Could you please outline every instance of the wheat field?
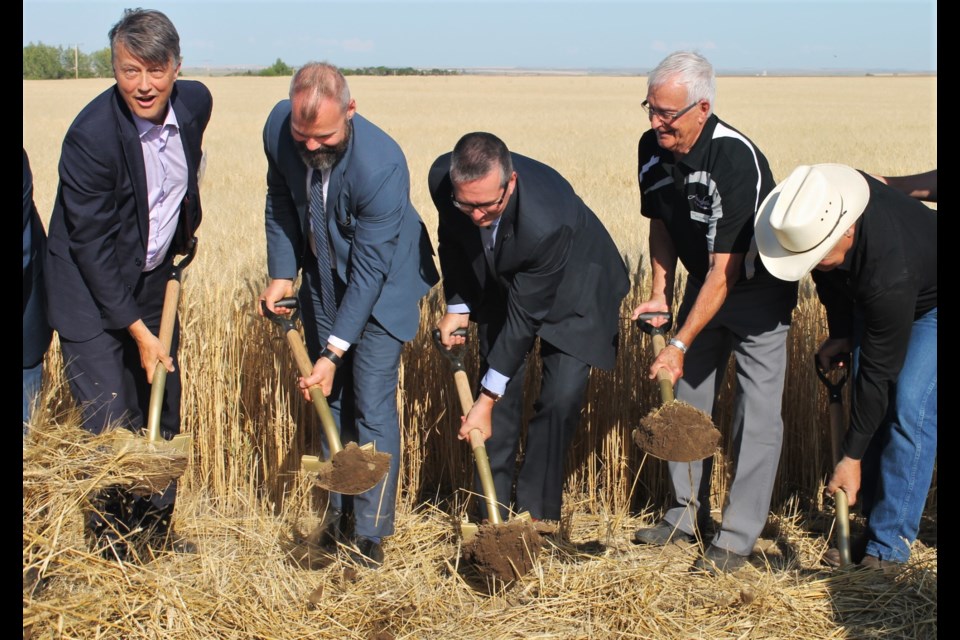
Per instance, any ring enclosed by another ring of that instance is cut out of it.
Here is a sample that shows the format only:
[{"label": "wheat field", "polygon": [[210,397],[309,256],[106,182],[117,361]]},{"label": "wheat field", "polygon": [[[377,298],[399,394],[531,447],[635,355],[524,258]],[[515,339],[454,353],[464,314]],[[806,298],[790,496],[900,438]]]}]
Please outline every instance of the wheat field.
[{"label": "wheat field", "polygon": [[[78,536],[49,539],[46,520],[38,518],[38,537],[27,540],[27,456],[25,460],[24,572],[41,565],[51,578],[47,590],[24,595],[24,626],[40,637],[327,637],[389,638],[462,637],[749,637],[936,637],[936,480],[928,501],[934,533],[918,544],[916,569],[896,583],[898,597],[909,591],[914,609],[892,622],[886,601],[856,578],[824,576],[816,567],[830,513],[819,493],[830,465],[825,394],[809,363],[825,331],[821,309],[805,284],[790,336],[790,364],[784,401],[785,439],[768,538],[767,565],[749,584],[767,606],[753,608],[740,583],[694,583],[622,544],[636,525],[654,518],[668,490],[661,462],[644,458],[629,441],[629,431],[660,399],[645,375],[649,346],[625,320],[617,368],[592,375],[581,427],[568,458],[565,528],[573,541],[602,540],[614,556],[557,548],[524,585],[482,597],[451,577],[446,519],[463,511],[472,472],[469,449],[455,439],[456,400],[445,363],[434,354],[426,335],[441,311],[437,292],[424,301],[420,335],[404,349],[400,394],[403,446],[398,534],[389,546],[383,586],[362,579],[356,585],[291,564],[282,542],[318,510],[323,497],[304,490],[298,472],[300,454],[319,452],[317,429],[310,408],[295,393],[295,368],[280,334],[254,313],[254,300],[266,282],[263,216],[266,165],[261,142],[262,125],[273,104],[286,96],[287,78],[198,78],[211,88],[215,108],[203,143],[208,161],[202,187],[204,215],[197,258],[186,272],[182,305],[183,430],[195,435],[195,454],[184,480],[177,522],[215,551],[192,568],[181,558],[140,568],[89,565]],[[425,182],[429,165],[467,131],[484,130],[500,135],[511,149],[559,169],[607,226],[636,277],[621,316],[641,300],[646,282],[646,224],[639,214],[635,145],[649,124],[639,105],[646,93],[643,77],[461,77],[348,78],[360,113],[394,136],[408,157],[413,201],[436,238],[436,217]],[[797,164],[836,162],[887,175],[924,171],[937,165],[936,77],[719,78],[716,113],[759,145],[779,181]],[[49,218],[56,190],[60,143],[74,115],[110,82],[84,80],[23,82],[23,143],[34,170],[36,203],[44,219]],[[75,428],[56,345],[49,354],[40,422]],[[714,505],[721,505],[729,468],[715,464]],[[632,584],[660,576],[665,591],[686,593],[679,603],[660,590]],[[190,609],[206,597],[212,620],[201,621]],[[590,586],[594,572],[613,576],[603,591]],[[620,616],[652,616],[648,627],[634,627]],[[716,419],[726,433],[730,389]],[[577,609],[577,591],[601,609]],[[777,544],[795,550],[771,563]],[[76,504],[39,510],[67,514]],[[620,611],[605,611],[607,598],[620,602]],[[713,596],[731,590],[739,595],[729,602]],[[278,585],[260,586],[248,571]],[[90,591],[111,594],[95,604]],[[325,585],[330,601],[313,596]],[[593,615],[594,626],[572,622]],[[709,622],[711,611],[727,618]]]}]

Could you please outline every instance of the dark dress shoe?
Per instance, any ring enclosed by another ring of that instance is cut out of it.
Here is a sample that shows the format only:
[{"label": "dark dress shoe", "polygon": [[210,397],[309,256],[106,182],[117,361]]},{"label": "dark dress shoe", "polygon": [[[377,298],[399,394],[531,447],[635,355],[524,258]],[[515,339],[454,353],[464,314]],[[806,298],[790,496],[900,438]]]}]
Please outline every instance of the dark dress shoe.
[{"label": "dark dress shoe", "polygon": [[671,542],[684,542],[691,543],[695,541],[694,536],[686,533],[670,524],[663,519],[654,526],[641,528],[636,531],[634,535],[634,543],[663,546]]},{"label": "dark dress shoe", "polygon": [[354,547],[349,550],[348,554],[351,560],[358,565],[366,568],[375,569],[379,568],[383,564],[384,558],[384,553],[381,544],[370,539],[361,537],[355,540]]},{"label": "dark dress shoe", "polygon": [[702,555],[694,563],[692,569],[696,571],[705,571],[713,576],[719,573],[731,573],[736,571],[742,567],[747,563],[748,557],[740,555],[728,550],[717,547],[711,544]]}]

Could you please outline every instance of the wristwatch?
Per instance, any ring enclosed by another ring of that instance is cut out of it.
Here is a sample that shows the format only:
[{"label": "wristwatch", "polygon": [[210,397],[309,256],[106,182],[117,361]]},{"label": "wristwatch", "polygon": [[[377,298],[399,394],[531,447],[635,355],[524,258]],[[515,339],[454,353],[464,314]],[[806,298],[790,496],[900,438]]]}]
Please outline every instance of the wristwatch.
[{"label": "wristwatch", "polygon": [[502,398],[502,394],[498,394],[490,390],[485,387],[481,386],[480,389],[480,394],[492,399],[495,404]]},{"label": "wristwatch", "polygon": [[325,358],[334,364],[335,368],[339,368],[343,361],[341,357],[334,352],[328,348],[324,348],[320,354],[320,358]]}]

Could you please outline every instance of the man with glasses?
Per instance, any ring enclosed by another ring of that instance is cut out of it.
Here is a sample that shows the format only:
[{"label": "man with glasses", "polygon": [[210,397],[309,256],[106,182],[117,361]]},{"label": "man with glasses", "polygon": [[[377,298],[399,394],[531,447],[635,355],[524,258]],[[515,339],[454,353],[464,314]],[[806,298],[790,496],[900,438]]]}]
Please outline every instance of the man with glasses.
[{"label": "man with glasses", "polygon": [[403,343],[413,338],[419,326],[419,301],[438,279],[429,235],[409,197],[409,172],[403,152],[389,135],[357,113],[346,79],[335,66],[312,61],[301,67],[292,79],[288,98],[277,103],[262,131],[268,164],[265,212],[269,284],[259,298],[273,312],[284,316],[291,311],[275,305],[280,299],[294,295],[294,282],[300,274],[299,305],[308,351],[314,366],[311,376],[299,380],[305,399],[309,400],[308,387],[318,386],[327,398],[344,442],[375,443],[377,451],[391,454],[390,470],[382,483],[355,497],[332,494],[318,543],[329,548],[340,542],[350,544],[349,557],[360,566],[377,569],[384,561],[383,538],[393,534],[400,455],[400,430],[396,396]]},{"label": "man with glasses", "polygon": [[[626,268],[617,248],[603,225],[560,174],[544,164],[512,152],[493,134],[478,132],[465,135],[451,152],[436,159],[429,174],[429,189],[439,214],[439,252],[447,311],[438,324],[443,342],[448,348],[465,341],[453,332],[468,325],[469,319],[477,323],[483,375],[477,400],[463,421],[458,437],[465,440],[475,428],[485,437],[502,517],[506,518],[516,475],[515,511],[528,511],[535,519],[560,520],[565,455],[578,422],[591,366],[612,369],[616,358],[620,302],[630,286]],[[526,361],[539,336],[542,370],[540,394],[528,427],[522,467],[517,471],[517,456],[524,409],[523,387]]]},{"label": "man with glasses", "polygon": [[[732,448],[729,461],[735,470],[719,529],[693,567],[710,572],[735,570],[745,563],[766,521],[782,443],[781,401],[786,364],[786,339],[797,290],[796,284],[778,280],[765,271],[753,242],[753,218],[761,202],[775,184],[766,159],[751,141],[714,115],[715,77],[711,64],[699,54],[679,51],[667,57],[649,74],[646,100],[642,104],[652,127],[639,141],[638,173],[642,215],[650,220],[649,242],[652,274],[651,297],[634,310],[634,319],[642,313],[672,310],[678,259],[688,273],[673,338],[649,367],[649,378],[666,367],[675,385],[677,398],[711,414],[732,352],[736,361],[737,386],[732,424]],[[661,522],[635,532],[637,543],[662,545],[672,541],[693,541],[709,522],[712,457],[701,462],[668,464],[673,490],[672,503]]]}]

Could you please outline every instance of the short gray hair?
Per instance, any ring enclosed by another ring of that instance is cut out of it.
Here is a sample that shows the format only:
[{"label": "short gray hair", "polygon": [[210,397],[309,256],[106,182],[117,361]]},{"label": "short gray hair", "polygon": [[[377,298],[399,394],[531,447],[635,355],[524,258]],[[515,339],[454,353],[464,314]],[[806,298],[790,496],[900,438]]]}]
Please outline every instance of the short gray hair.
[{"label": "short gray hair", "polygon": [[137,8],[138,9],[125,9],[122,17],[108,32],[111,50],[111,59],[115,61],[117,46],[122,45],[134,57],[145,62],[178,65],[181,61],[179,36],[177,30],[167,16],[160,11]]},{"label": "short gray hair", "polygon": [[450,179],[455,184],[462,184],[475,181],[489,174],[495,167],[499,167],[501,174],[501,187],[506,186],[513,172],[511,155],[504,142],[495,135],[484,132],[475,132],[464,135],[456,144],[451,155]]},{"label": "short gray hair", "polygon": [[712,114],[716,95],[716,81],[714,69],[708,60],[698,53],[687,51],[679,51],[671,54],[658,64],[648,75],[648,90],[659,87],[674,80],[686,88],[688,101],[708,101]]},{"label": "short gray hair", "polygon": [[291,102],[295,96],[300,96],[304,99],[299,105],[298,118],[308,121],[316,120],[320,104],[324,99],[333,99],[338,101],[343,112],[347,110],[351,101],[350,91],[346,79],[336,66],[323,62],[308,62],[299,68],[291,80],[289,95]]}]

